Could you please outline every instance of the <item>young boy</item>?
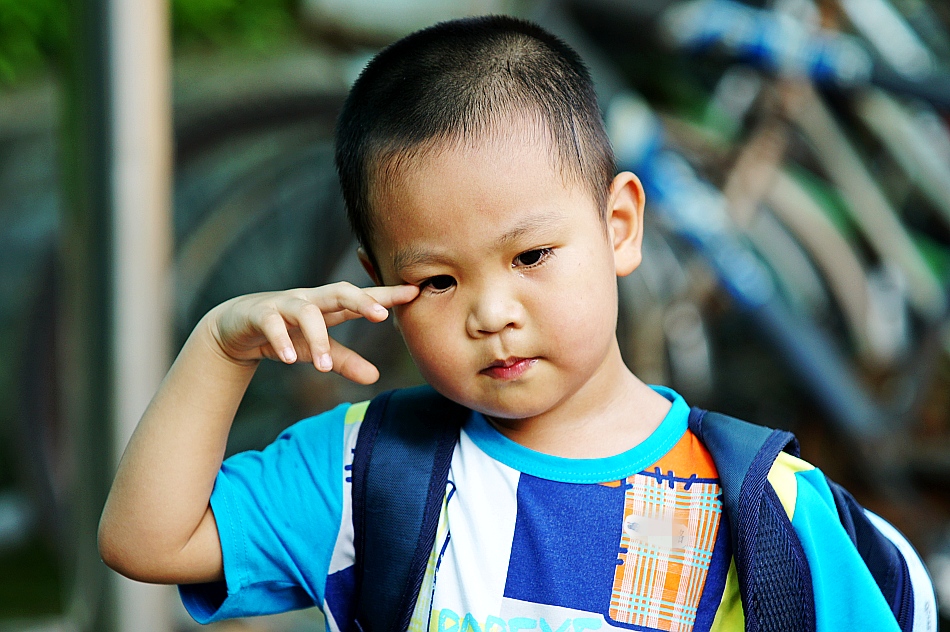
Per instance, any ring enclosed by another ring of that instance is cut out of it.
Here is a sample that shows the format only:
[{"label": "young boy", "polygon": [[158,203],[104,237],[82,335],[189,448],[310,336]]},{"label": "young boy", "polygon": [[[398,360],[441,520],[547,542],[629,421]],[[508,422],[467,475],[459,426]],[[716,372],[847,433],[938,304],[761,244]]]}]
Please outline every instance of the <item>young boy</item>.
[{"label": "young boy", "polygon": [[[445,23],[417,33],[380,52],[353,87],[339,122],[337,160],[348,212],[361,244],[360,257],[376,286],[365,290],[342,284],[237,297],[215,308],[196,327],[144,415],[124,455],[102,518],[98,545],[107,565],[140,581],[178,583],[188,611],[201,622],[319,605],[334,632],[352,628],[354,551],[350,467],[367,404],[345,405],[294,425],[264,451],[239,454],[222,464],[226,438],[241,396],[261,359],[308,363],[366,385],[379,377],[375,366],[328,337],[327,328],[356,317],[382,322],[391,308],[410,352],[426,381],[441,394],[471,410],[453,455],[431,563],[409,628],[437,632],[582,632],[588,630],[741,630],[746,625],[732,556],[717,470],[707,450],[686,425],[690,407],[671,389],[645,386],[622,362],[615,333],[618,307],[616,277],[631,273],[640,263],[644,195],[633,173],[617,174],[589,77],[576,53],[534,25],[499,16]],[[924,569],[902,537],[883,525],[905,560],[897,580],[912,596],[913,612],[894,612],[842,524],[824,476],[804,461],[782,453],[771,468],[769,481],[794,527],[810,567],[816,629],[899,630],[898,619],[924,630],[936,620]]]}]

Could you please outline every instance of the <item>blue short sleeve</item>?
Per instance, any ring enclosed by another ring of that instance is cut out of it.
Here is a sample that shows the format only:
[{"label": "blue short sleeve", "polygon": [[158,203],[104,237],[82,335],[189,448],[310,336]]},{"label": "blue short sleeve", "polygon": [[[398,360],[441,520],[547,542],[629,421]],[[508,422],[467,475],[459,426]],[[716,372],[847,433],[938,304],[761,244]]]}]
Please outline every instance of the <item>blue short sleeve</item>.
[{"label": "blue short sleeve", "polygon": [[841,524],[831,491],[822,472],[816,468],[796,473],[798,483],[797,498],[792,524],[801,542],[810,566],[814,591],[816,615],[816,627],[819,632],[842,630],[854,630],[900,632],[899,626],[869,570]]},{"label": "blue short sleeve", "polygon": [[179,586],[181,598],[188,611],[200,624],[235,617],[269,614],[323,604],[327,576],[343,513],[343,477],[344,421],[349,405],[345,404],[323,414],[300,421],[286,430],[265,450],[240,453],[225,461],[216,479],[211,501],[222,549],[225,582]]}]

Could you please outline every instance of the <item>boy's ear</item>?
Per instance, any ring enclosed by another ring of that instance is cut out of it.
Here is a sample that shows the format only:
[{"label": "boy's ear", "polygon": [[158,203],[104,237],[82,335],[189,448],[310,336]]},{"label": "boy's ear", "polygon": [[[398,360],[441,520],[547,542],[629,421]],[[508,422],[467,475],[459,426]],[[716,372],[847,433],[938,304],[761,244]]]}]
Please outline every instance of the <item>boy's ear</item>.
[{"label": "boy's ear", "polygon": [[643,187],[636,175],[630,172],[620,172],[611,183],[606,217],[609,237],[613,250],[617,276],[626,276],[638,267],[642,259],[642,228],[645,197]]},{"label": "boy's ear", "polygon": [[381,285],[380,277],[369,255],[361,245],[357,250],[357,254],[360,262],[364,269],[368,274],[375,285]]}]

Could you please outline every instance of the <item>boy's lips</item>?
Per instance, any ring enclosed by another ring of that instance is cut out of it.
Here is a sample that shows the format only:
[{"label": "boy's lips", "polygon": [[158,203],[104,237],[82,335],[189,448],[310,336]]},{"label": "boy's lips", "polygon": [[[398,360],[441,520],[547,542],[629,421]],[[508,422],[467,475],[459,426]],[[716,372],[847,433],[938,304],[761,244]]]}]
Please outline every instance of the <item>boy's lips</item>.
[{"label": "boy's lips", "polygon": [[494,361],[487,367],[481,371],[481,373],[493,378],[505,380],[509,380],[517,378],[524,374],[529,368],[537,362],[537,358],[529,358],[511,357],[506,359]]}]

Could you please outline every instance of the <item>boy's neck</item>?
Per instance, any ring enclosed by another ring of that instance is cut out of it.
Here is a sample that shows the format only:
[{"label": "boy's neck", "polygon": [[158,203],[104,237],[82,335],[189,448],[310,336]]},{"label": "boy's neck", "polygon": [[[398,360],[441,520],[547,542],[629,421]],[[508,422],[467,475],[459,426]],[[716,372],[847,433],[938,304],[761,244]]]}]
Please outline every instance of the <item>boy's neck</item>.
[{"label": "boy's neck", "polygon": [[569,458],[602,458],[619,454],[640,444],[658,427],[672,406],[670,402],[636,377],[627,367],[620,356],[619,347],[615,344],[598,371],[577,392],[554,409],[538,416],[521,419],[488,418],[492,425],[506,437],[530,449],[550,455]]}]

